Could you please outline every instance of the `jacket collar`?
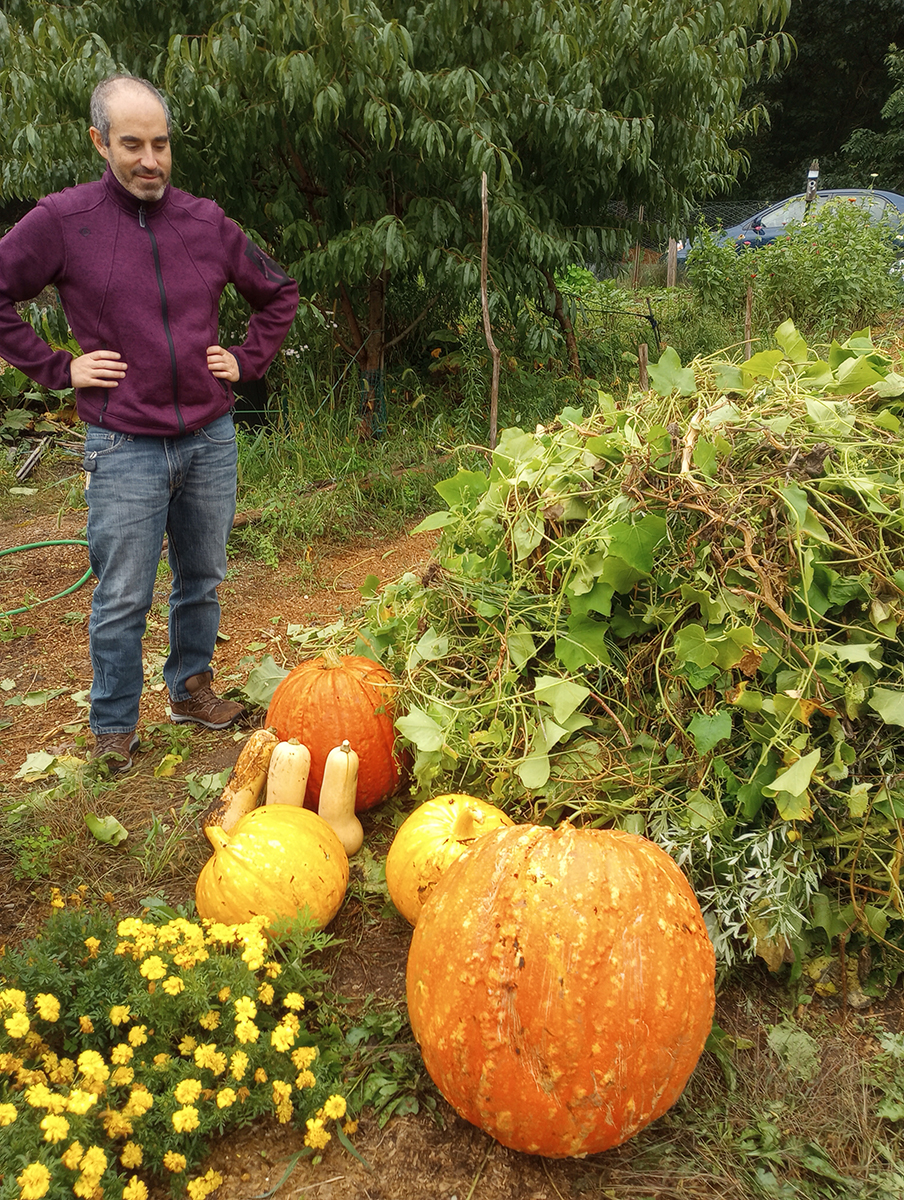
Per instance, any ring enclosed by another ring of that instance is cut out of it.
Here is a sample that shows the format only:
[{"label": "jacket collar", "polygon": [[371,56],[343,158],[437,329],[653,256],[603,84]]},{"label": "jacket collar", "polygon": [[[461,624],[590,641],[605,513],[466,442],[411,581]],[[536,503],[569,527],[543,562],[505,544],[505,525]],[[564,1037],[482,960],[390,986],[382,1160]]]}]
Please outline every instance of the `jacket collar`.
[{"label": "jacket collar", "polygon": [[157,201],[144,201],[135,196],[124,187],[117,179],[108,164],[101,179],[107,194],[118,206],[131,214],[136,216],[142,208],[148,216],[163,210],[167,205],[172,188],[171,182],[167,184],[162,198]]}]

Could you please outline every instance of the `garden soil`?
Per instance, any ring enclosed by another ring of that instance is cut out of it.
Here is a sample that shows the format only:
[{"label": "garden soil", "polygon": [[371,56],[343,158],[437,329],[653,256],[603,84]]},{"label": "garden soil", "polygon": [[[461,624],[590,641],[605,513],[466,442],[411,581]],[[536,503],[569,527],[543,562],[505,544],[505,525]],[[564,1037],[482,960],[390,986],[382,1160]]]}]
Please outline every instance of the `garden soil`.
[{"label": "garden soil", "polygon": [[[461,1119],[438,1097],[435,1113],[427,1108],[382,1120],[365,1110],[353,1139],[360,1161],[333,1141],[318,1161],[298,1155],[304,1145],[298,1129],[262,1121],[214,1145],[208,1163],[225,1177],[216,1200],[310,1197],[314,1200],[560,1200],[582,1195],[639,1200],[649,1197],[727,1197],[737,1193],[711,1156],[703,1152],[693,1172],[692,1128],[668,1115],[624,1147],[582,1160],[546,1160],[507,1150]],[[68,892],[78,882],[125,913],[138,912],[149,890],[176,905],[191,900],[196,874],[210,852],[196,821],[187,827],[180,812],[186,800],[185,772],[202,774],[232,767],[247,729],[219,733],[175,727],[166,722],[166,696],[159,674],[166,643],[166,572],[161,571],[145,643],[146,683],[139,726],[141,745],[133,772],[102,795],[104,806],[130,830],[127,841],[115,850],[95,843],[78,825],[78,806],[67,808],[68,828],[55,828],[53,810],[44,818],[51,833],[69,846],[61,861],[51,843],[34,851],[47,857],[38,881],[25,875],[5,843],[0,846],[0,945],[34,934],[48,913],[51,884]],[[83,757],[90,743],[84,697],[92,676],[86,643],[91,581],[48,603],[38,603],[77,584],[87,569],[87,551],[82,545],[46,546],[0,556],[0,612],[35,605],[0,624],[0,796],[12,801],[29,790],[17,775],[28,754],[40,750]],[[298,559],[270,568],[231,548],[229,575],[221,590],[223,635],[216,662],[219,689],[239,688],[264,653],[289,667],[300,657],[287,634],[288,626],[324,625],[356,609],[365,576],[376,575],[384,584],[407,571],[424,571],[430,563],[434,535],[402,535],[390,540],[366,539],[305,549]],[[404,1006],[404,976],[410,929],[405,921],[354,883],[333,930],[342,941],[328,962],[333,989],[363,1011],[368,1004]],[[24,496],[0,518],[0,549],[83,537],[83,513],[42,514],[37,499]],[[411,800],[405,796],[363,816],[367,841],[375,856],[383,855]],[[724,1029],[741,1029],[750,1004],[723,997],[718,1018]],[[188,756],[173,776],[159,774],[165,758],[175,750]],[[681,1142],[681,1167],[673,1174],[668,1160]],[[85,810],[97,800],[86,795]]]}]

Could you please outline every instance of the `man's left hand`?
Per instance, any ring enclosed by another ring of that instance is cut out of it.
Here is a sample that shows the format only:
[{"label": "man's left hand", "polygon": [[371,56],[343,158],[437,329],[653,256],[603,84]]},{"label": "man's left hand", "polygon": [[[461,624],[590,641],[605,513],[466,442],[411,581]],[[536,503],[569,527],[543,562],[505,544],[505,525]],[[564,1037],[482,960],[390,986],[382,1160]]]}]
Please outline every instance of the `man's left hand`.
[{"label": "man's left hand", "polygon": [[218,345],[207,347],[207,367],[215,377],[233,382],[240,381],[240,371],[238,362],[234,355],[224,348]]}]

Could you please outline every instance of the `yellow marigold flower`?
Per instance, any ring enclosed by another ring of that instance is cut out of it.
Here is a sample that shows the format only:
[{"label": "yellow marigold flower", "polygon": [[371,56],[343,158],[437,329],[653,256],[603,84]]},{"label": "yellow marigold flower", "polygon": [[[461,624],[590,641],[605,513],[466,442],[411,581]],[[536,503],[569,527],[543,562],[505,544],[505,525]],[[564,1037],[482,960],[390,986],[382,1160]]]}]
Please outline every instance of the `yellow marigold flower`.
[{"label": "yellow marigold flower", "polygon": [[251,1020],[243,1020],[236,1023],[235,1034],[238,1041],[244,1044],[255,1042],[258,1040],[260,1032],[257,1026]]},{"label": "yellow marigold flower", "polygon": [[113,1139],[130,1136],[133,1132],[133,1124],[124,1113],[108,1108],[100,1115],[105,1132],[109,1138]]},{"label": "yellow marigold flower", "polygon": [[101,1200],[97,1195],[99,1179],[92,1175],[80,1175],[74,1184],[72,1189],[75,1196],[82,1200]]},{"label": "yellow marigold flower", "polygon": [[30,1031],[30,1022],[28,1016],[22,1012],[15,1012],[12,1016],[8,1017],[4,1020],[4,1025],[9,1036],[15,1039],[24,1037]]},{"label": "yellow marigold flower", "polygon": [[266,1070],[260,1067],[255,1070],[254,1077],[254,1081],[257,1083],[265,1083],[268,1078]]},{"label": "yellow marigold flower", "polygon": [[285,1026],[280,1025],[271,1030],[270,1042],[273,1047],[280,1051],[286,1051],[290,1049],[293,1044],[295,1039],[295,1035],[293,1031]]},{"label": "yellow marigold flower", "polygon": [[94,1033],[94,1027],[92,1019],[86,1015],[79,1016],[79,1025],[81,1033]]},{"label": "yellow marigold flower", "polygon": [[191,1200],[202,1200],[223,1184],[223,1176],[210,1168],[205,1176],[196,1178],[188,1184],[188,1194]]},{"label": "yellow marigold flower", "polygon": [[59,889],[54,886],[51,890],[51,897],[50,906],[53,908],[65,908],[65,902]]},{"label": "yellow marigold flower", "polygon": [[282,969],[282,965],[275,961],[271,961],[266,963],[264,968],[267,979],[276,979],[281,973]]},{"label": "yellow marigold flower", "polygon": [[41,1120],[40,1127],[44,1132],[44,1140],[51,1143],[55,1143],[63,1140],[69,1134],[69,1123],[64,1117],[54,1114],[49,1114]]},{"label": "yellow marigold flower", "polygon": [[7,988],[0,990],[0,1012],[10,1008],[14,1011],[24,1011],[27,1004],[27,997],[25,992],[20,989]]},{"label": "yellow marigold flower", "polygon": [[20,1191],[20,1200],[38,1200],[46,1194],[51,1178],[49,1169],[41,1163],[30,1163],[16,1178]]},{"label": "yellow marigold flower", "polygon": [[60,1004],[58,999],[50,993],[38,993],[35,997],[35,1005],[41,1018],[49,1022],[55,1022],[59,1019],[60,1013]]},{"label": "yellow marigold flower", "polygon": [[263,1004],[268,1005],[272,1004],[275,995],[273,986],[268,983],[263,983],[259,986],[257,994],[259,999]]},{"label": "yellow marigold flower", "polygon": [[25,1099],[30,1106],[37,1108],[50,1107],[54,1095],[49,1090],[44,1082],[39,1082],[27,1088],[25,1092]]},{"label": "yellow marigold flower", "polygon": [[142,1084],[138,1084],[133,1089],[126,1104],[123,1109],[123,1115],[129,1117],[141,1116],[152,1108],[154,1103],[154,1095]]},{"label": "yellow marigold flower", "polygon": [[129,1182],[123,1190],[122,1195],[123,1200],[147,1200],[148,1194],[148,1190],[146,1184],[136,1176],[132,1176]]},{"label": "yellow marigold flower", "polygon": [[280,1024],[290,1030],[297,1036],[301,1028],[301,1022],[297,1015],[293,1012],[285,1013]]},{"label": "yellow marigold flower", "polygon": [[96,958],[101,945],[100,940],[94,937],[89,937],[84,940],[84,944],[88,951],[89,957],[93,959]]},{"label": "yellow marigold flower", "polygon": [[157,955],[152,955],[143,961],[139,969],[140,974],[145,978],[149,980],[156,980],[164,978],[168,972],[168,968],[165,962]]},{"label": "yellow marigold flower", "polygon": [[248,967],[250,971],[255,972],[259,970],[263,966],[264,960],[264,955],[259,949],[253,949],[249,947],[243,953],[241,957]]},{"label": "yellow marigold flower", "polygon": [[130,1062],[134,1055],[134,1049],[127,1043],[120,1043],[112,1048],[110,1055],[110,1059],[113,1064],[120,1065],[126,1064]]},{"label": "yellow marigold flower", "polygon": [[111,1022],[114,1026],[118,1026],[126,1022],[131,1019],[130,1005],[115,1005],[110,1009],[109,1016]]},{"label": "yellow marigold flower", "polygon": [[187,1057],[193,1054],[194,1050],[197,1046],[197,1042],[195,1038],[188,1036],[181,1040],[178,1046],[179,1051],[182,1056]]},{"label": "yellow marigold flower", "polygon": [[218,993],[217,997],[220,1003],[225,1003],[229,998],[231,994],[231,988],[228,986],[224,986]]},{"label": "yellow marigold flower", "polygon": [[13,1074],[22,1066],[22,1060],[9,1052],[2,1052],[0,1055],[0,1073]]},{"label": "yellow marigold flower", "polygon": [[332,1136],[325,1130],[323,1120],[319,1118],[312,1118],[307,1120],[306,1125],[307,1131],[304,1140],[304,1144],[314,1149],[320,1149],[325,1148]]},{"label": "yellow marigold flower", "polygon": [[299,1073],[294,1084],[299,1090],[310,1087],[314,1087],[316,1083],[316,1078],[310,1070],[306,1069]]},{"label": "yellow marigold flower", "polygon": [[153,1064],[158,1067],[165,1067],[171,1060],[171,1055],[168,1053],[157,1053],[153,1059]]},{"label": "yellow marigold flower", "polygon": [[132,1083],[135,1073],[133,1067],[123,1066],[117,1066],[111,1074],[110,1079],[110,1083],[115,1086],[122,1087],[127,1086]]},{"label": "yellow marigold flower", "polygon": [[251,1093],[249,1088],[245,1086],[241,1086],[237,1091],[238,1100],[243,1103],[247,1100]]},{"label": "yellow marigold flower", "polygon": [[97,1051],[87,1050],[80,1053],[77,1060],[78,1069],[85,1077],[102,1083],[108,1079],[110,1072],[102,1057]]},{"label": "yellow marigold flower", "polygon": [[81,1089],[73,1089],[68,1097],[66,1101],[66,1111],[76,1115],[84,1115],[97,1103],[97,1096],[91,1093]]},{"label": "yellow marigold flower", "polygon": [[236,1091],[229,1086],[220,1090],[216,1096],[216,1103],[218,1108],[227,1108],[232,1106],[235,1102],[237,1098]]},{"label": "yellow marigold flower", "polygon": [[198,1067],[210,1069],[216,1075],[221,1074],[226,1068],[228,1061],[226,1055],[218,1051],[215,1044],[208,1044],[197,1047],[194,1056],[194,1061]]},{"label": "yellow marigold flower", "polygon": [[346,1115],[347,1107],[345,1098],[338,1094],[333,1094],[328,1098],[323,1107],[323,1113],[328,1119],[340,1120]]},{"label": "yellow marigold flower", "polygon": [[350,1136],[357,1132],[358,1126],[358,1120],[347,1120],[343,1126],[343,1132],[348,1136]]},{"label": "yellow marigold flower", "polygon": [[198,1023],[205,1029],[211,1031],[217,1028],[220,1022],[220,1016],[218,1012],[214,1010],[210,1010],[199,1018]]},{"label": "yellow marigold flower", "polygon": [[133,1047],[137,1047],[146,1043],[148,1039],[147,1036],[147,1025],[138,1025],[131,1028],[128,1035],[128,1041]]},{"label": "yellow marigold flower", "polygon": [[186,1106],[174,1113],[171,1118],[173,1126],[177,1132],[190,1132],[199,1127],[199,1115],[197,1109],[192,1106]]},{"label": "yellow marigold flower", "polygon": [[11,1125],[17,1118],[17,1111],[14,1105],[10,1103],[0,1103],[0,1127],[5,1127]]},{"label": "yellow marigold flower", "polygon": [[166,978],[162,984],[162,988],[168,995],[175,996],[179,994],[183,991],[185,986],[184,982],[180,977],[171,975]]},{"label": "yellow marigold flower", "polygon": [[80,1142],[77,1140],[72,1142],[65,1152],[61,1156],[61,1161],[64,1167],[70,1170],[76,1170],[78,1167],[84,1152]]},{"label": "yellow marigold flower", "polygon": [[99,1146],[91,1145],[85,1152],[79,1164],[82,1174],[87,1177],[94,1176],[96,1180],[100,1179],[107,1167],[109,1161],[106,1154]]},{"label": "yellow marigold flower", "polygon": [[250,997],[242,996],[237,999],[234,1003],[234,1009],[237,1018],[251,1020],[257,1015],[257,1005]]},{"label": "yellow marigold flower", "polygon": [[240,1082],[246,1073],[249,1061],[248,1056],[242,1051],[236,1051],[232,1056],[230,1060],[230,1073],[233,1079]]},{"label": "yellow marigold flower", "polygon": [[316,1046],[298,1047],[293,1051],[291,1057],[294,1066],[300,1070],[310,1067],[318,1056],[318,1049]]},{"label": "yellow marigold flower", "polygon": [[186,1078],[181,1081],[174,1090],[174,1097],[180,1105],[191,1104],[197,1100],[202,1090],[202,1085],[199,1080],[192,1078]]},{"label": "yellow marigold flower", "polygon": [[141,1145],[129,1140],[123,1147],[120,1157],[120,1161],[123,1166],[128,1169],[134,1169],[142,1165],[143,1157],[143,1150]]},{"label": "yellow marigold flower", "polygon": [[172,1151],[167,1151],[163,1157],[163,1166],[172,1173],[177,1174],[183,1172],[187,1164],[187,1159],[183,1154]]},{"label": "yellow marigold flower", "polygon": [[295,1010],[300,1011],[304,1009],[305,1003],[304,999],[298,992],[290,992],[285,997],[283,1002],[285,1006],[291,1010]]},{"label": "yellow marigold flower", "polygon": [[64,1084],[69,1083],[75,1078],[76,1072],[76,1064],[73,1059],[65,1058],[60,1060],[58,1067],[50,1073],[50,1081],[56,1084]]}]

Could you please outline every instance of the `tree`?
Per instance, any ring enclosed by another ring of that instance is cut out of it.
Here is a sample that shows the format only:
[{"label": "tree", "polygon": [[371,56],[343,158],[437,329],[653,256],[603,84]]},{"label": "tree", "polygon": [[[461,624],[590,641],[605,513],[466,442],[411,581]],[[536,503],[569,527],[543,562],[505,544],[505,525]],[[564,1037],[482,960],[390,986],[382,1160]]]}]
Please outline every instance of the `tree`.
[{"label": "tree", "polygon": [[900,192],[904,189],[904,53],[893,44],[886,61],[893,88],[880,113],[885,128],[881,130],[857,128],[842,149],[842,157],[847,164],[852,184],[868,185],[881,180],[880,186]]},{"label": "tree", "polygon": [[184,0],[166,6],[165,22],[144,1],[50,5],[14,0],[8,5],[11,54],[0,72],[0,152],[4,192],[30,196],[61,185],[67,169],[83,179],[97,170],[84,139],[86,102],[92,83],[117,65],[163,84],[182,130],[176,150],[178,177],[190,189],[213,197],[262,238],[336,324],[337,337],[365,371],[379,371],[386,351],[408,331],[392,310],[392,284],[414,284],[422,302],[410,326],[444,293],[478,294],[481,175],[491,183],[490,275],[496,310],[513,312],[522,297],[544,295],[555,271],[578,259],[597,262],[627,245],[631,222],[609,208],[614,200],[629,214],[642,203],[665,223],[678,221],[692,200],[733,180],[742,160],[733,143],[756,117],[739,104],[744,82],[778,66],[787,46],[781,35],[767,33],[787,12],[787,0],[726,0],[688,5],[677,0],[606,0],[591,6],[572,0],[432,0],[416,7],[388,0],[244,0],[220,3]]}]

